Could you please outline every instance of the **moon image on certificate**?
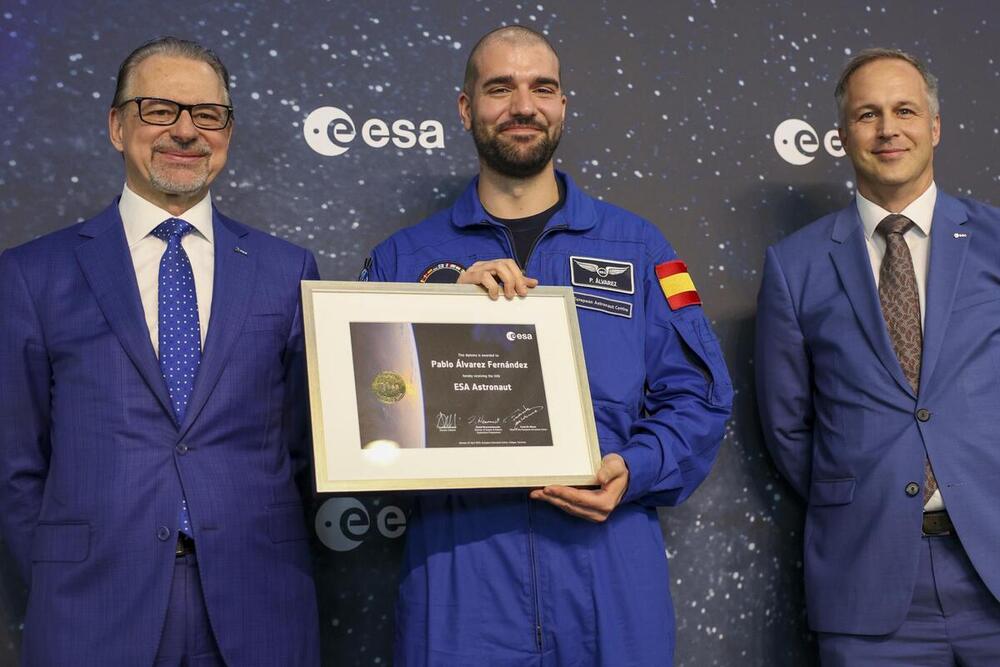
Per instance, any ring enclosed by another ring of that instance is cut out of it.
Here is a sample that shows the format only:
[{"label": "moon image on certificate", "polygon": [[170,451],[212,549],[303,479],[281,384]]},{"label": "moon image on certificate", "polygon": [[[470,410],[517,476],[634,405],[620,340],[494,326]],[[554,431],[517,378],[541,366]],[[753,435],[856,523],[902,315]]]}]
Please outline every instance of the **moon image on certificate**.
[{"label": "moon image on certificate", "polygon": [[379,447],[412,448],[553,446],[535,326],[517,324],[349,322],[361,444],[362,448]]}]

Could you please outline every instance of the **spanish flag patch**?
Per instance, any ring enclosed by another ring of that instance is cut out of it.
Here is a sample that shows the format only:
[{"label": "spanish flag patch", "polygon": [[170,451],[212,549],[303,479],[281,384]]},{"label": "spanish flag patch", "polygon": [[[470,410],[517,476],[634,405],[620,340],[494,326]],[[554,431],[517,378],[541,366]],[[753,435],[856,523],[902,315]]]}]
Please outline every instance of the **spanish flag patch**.
[{"label": "spanish flag patch", "polygon": [[689,273],[686,265],[683,261],[678,259],[656,265],[655,270],[661,288],[671,310],[677,310],[687,306],[698,305],[702,303]]}]

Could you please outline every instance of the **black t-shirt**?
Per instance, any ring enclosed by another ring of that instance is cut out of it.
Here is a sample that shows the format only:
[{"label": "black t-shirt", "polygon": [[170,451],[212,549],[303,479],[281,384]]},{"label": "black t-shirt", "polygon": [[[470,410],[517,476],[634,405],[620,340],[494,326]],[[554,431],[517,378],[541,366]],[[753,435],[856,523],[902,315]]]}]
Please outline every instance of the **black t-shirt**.
[{"label": "black t-shirt", "polygon": [[559,193],[559,199],[553,206],[539,213],[522,218],[512,219],[506,219],[492,216],[495,221],[507,227],[511,234],[516,259],[522,270],[526,265],[531,250],[536,240],[552,216],[564,205],[566,196],[565,187],[561,179],[556,177]]}]

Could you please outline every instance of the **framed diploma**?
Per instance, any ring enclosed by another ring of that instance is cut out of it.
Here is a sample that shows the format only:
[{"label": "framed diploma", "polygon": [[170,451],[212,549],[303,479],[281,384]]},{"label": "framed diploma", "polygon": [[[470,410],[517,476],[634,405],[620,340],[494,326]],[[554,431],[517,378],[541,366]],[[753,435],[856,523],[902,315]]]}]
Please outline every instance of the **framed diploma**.
[{"label": "framed diploma", "polygon": [[562,287],[538,287],[521,299],[491,301],[478,286],[431,284],[303,281],[302,290],[317,490],[327,492],[538,487],[550,484],[593,486],[600,456],[572,289]]}]

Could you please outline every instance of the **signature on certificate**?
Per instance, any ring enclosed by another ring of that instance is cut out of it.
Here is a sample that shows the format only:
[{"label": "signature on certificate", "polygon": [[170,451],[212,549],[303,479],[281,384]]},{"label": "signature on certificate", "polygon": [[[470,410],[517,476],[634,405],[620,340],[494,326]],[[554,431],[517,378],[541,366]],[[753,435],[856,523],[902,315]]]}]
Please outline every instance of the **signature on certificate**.
[{"label": "signature on certificate", "polygon": [[439,412],[436,421],[436,426],[439,431],[455,431],[457,428],[457,413],[446,414]]},{"label": "signature on certificate", "polygon": [[500,418],[490,418],[480,415],[476,415],[468,417],[467,422],[468,424],[478,426],[492,426],[499,425],[501,422]]},{"label": "signature on certificate", "polygon": [[512,425],[513,426],[519,426],[536,414],[544,410],[544,406],[525,406],[523,405],[503,420],[503,423]]}]

